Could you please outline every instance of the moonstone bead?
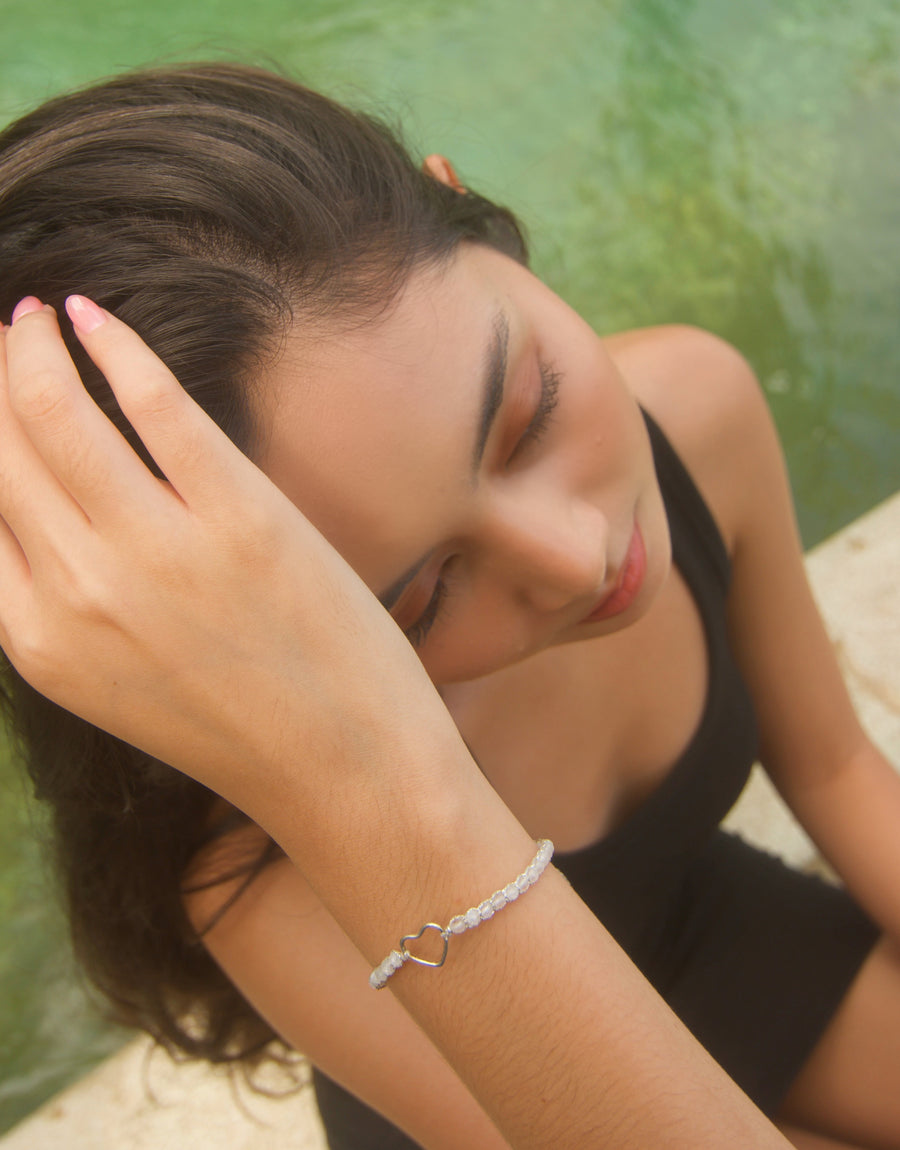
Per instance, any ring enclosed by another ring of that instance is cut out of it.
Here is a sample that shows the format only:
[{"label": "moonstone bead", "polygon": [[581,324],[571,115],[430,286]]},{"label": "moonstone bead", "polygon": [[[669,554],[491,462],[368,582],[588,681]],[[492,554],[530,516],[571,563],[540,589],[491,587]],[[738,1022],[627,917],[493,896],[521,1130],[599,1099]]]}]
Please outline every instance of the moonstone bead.
[{"label": "moonstone bead", "polygon": [[[548,839],[538,842],[536,855],[521,874],[503,888],[497,891],[477,906],[469,908],[465,913],[452,918],[446,928],[438,928],[444,940],[444,955],[449,934],[459,935],[493,917],[495,913],[518,898],[520,894],[536,883],[552,858],[553,845]],[[376,989],[382,988],[393,974],[412,957],[405,949],[405,939],[400,950],[393,950],[369,976],[370,984]],[[425,963],[425,965],[441,965],[436,963]],[[436,924],[427,924],[432,927]]]}]

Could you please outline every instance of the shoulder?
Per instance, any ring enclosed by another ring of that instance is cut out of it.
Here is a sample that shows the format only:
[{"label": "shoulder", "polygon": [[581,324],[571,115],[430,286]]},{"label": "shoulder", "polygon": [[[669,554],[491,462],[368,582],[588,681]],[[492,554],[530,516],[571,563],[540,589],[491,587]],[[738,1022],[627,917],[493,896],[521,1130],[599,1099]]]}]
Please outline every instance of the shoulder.
[{"label": "shoulder", "polygon": [[710,333],[685,325],[668,325],[627,332],[607,338],[603,342],[637,399],[659,424],[690,471],[716,519],[730,553],[751,510],[748,504],[761,473],[782,473],[782,463],[776,435],[762,390],[750,365],[734,347]]}]

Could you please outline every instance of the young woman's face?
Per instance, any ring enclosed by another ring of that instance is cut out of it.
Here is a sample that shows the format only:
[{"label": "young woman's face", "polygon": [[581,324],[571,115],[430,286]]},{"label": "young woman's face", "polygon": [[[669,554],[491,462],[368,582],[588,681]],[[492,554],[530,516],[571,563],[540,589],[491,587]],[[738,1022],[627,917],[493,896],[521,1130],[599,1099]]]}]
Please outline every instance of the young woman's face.
[{"label": "young woman's face", "polygon": [[594,637],[620,629],[642,617],[665,580],[670,560],[668,532],[645,427],[638,406],[594,332],[550,290],[517,263],[484,246],[464,245],[447,266],[414,273],[398,301],[382,319],[345,334],[314,338],[296,331],[265,390],[263,467],[380,597],[413,644],[436,684],[477,678],[551,645]]}]

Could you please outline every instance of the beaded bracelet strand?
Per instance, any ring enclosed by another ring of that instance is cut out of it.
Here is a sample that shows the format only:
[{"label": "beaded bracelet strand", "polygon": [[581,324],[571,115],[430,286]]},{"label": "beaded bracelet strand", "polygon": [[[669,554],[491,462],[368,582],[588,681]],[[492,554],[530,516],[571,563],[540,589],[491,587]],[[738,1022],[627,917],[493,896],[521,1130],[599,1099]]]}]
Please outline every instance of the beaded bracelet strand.
[{"label": "beaded bracelet strand", "polygon": [[[450,936],[461,934],[487,920],[504,907],[515,900],[538,881],[552,858],[554,848],[551,841],[544,839],[537,842],[537,853],[528,867],[510,883],[496,892],[477,906],[452,918],[446,927],[430,922],[423,925],[417,933],[405,936],[401,940],[398,949],[393,950],[370,975],[370,985],[376,990],[384,987],[389,979],[394,974],[408,961],[427,967],[441,967],[446,959]],[[412,954],[406,945],[417,940],[428,930],[437,931],[442,940],[443,946],[440,958],[435,961]]]}]

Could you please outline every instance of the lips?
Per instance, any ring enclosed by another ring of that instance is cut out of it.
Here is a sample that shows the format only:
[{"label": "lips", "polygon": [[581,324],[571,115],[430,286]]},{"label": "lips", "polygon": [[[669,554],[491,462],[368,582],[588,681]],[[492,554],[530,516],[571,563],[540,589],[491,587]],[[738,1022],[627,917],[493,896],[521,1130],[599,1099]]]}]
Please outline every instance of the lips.
[{"label": "lips", "polygon": [[646,554],[643,540],[639,527],[635,525],[630,544],[614,587],[584,619],[582,623],[594,623],[614,617],[626,611],[638,594],[643,584],[646,572]]}]

